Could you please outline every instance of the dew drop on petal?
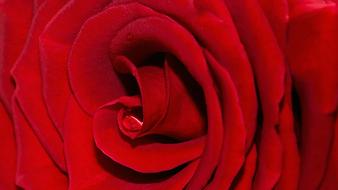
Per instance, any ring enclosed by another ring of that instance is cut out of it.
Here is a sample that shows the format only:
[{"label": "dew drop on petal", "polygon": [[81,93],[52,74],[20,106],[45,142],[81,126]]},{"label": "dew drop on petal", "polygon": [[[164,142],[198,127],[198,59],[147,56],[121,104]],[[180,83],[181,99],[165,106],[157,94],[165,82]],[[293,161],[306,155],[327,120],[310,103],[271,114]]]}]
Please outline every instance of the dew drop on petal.
[{"label": "dew drop on petal", "polygon": [[126,117],[125,115],[122,121],[122,124],[125,130],[130,131],[138,131],[142,129],[142,126],[143,122],[139,120],[139,119],[134,116],[130,115],[126,115]]}]

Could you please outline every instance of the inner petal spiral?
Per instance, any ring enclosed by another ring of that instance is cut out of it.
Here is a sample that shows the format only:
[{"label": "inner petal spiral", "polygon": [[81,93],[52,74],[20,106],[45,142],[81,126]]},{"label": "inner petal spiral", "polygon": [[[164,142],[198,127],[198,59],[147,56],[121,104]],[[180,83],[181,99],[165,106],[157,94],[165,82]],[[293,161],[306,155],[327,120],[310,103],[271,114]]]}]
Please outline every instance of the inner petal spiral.
[{"label": "inner petal spiral", "polygon": [[[183,68],[181,63],[175,57],[165,53],[161,54],[157,53],[142,62],[133,63],[126,56],[117,56],[113,63],[115,70],[122,75],[131,75],[135,77],[139,90],[131,89],[126,89],[127,92],[133,92],[128,95],[140,97],[140,107],[131,107],[126,106],[119,111],[118,116],[119,129],[127,136],[133,139],[147,135],[163,135],[179,141],[191,139],[205,134],[205,122],[204,118],[203,107],[199,107],[203,101],[202,91],[197,83],[185,72],[180,72]],[[130,76],[126,86],[130,88]],[[129,77],[122,76],[121,81]]]}]

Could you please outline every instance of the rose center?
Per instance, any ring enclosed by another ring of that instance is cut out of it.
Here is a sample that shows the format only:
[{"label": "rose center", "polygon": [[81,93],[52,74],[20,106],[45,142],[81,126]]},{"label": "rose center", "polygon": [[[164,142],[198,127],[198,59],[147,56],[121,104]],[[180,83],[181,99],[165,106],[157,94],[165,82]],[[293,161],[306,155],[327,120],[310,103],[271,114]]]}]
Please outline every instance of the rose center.
[{"label": "rose center", "polygon": [[126,107],[121,109],[118,115],[119,119],[118,120],[121,131],[126,135],[132,138],[136,138],[141,131],[142,133],[143,127],[143,116],[142,107],[140,107],[126,108]]},{"label": "rose center", "polygon": [[122,124],[124,128],[126,131],[130,131],[134,132],[139,131],[142,129],[143,122],[141,121],[136,117],[132,115],[125,115],[122,120]]}]

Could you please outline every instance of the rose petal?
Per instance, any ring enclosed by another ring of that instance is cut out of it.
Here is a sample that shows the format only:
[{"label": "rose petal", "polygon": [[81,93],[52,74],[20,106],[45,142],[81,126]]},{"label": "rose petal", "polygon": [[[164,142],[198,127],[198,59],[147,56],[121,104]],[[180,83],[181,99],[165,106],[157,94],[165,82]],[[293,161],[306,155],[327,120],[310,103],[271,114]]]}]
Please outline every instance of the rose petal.
[{"label": "rose petal", "polygon": [[179,61],[172,57],[166,56],[164,65],[164,69],[166,73],[166,80],[168,88],[169,100],[168,107],[165,115],[162,121],[151,130],[148,134],[160,134],[171,137],[180,141],[192,139],[201,136],[206,133],[207,128],[205,119],[206,115],[204,112],[205,107],[204,102],[203,92],[201,90],[199,85],[193,80],[189,74],[185,72],[185,68],[183,66]]},{"label": "rose petal", "polygon": [[224,137],[221,158],[219,162],[218,166],[215,172],[213,180],[208,185],[208,189],[218,189],[216,188],[228,189],[239,171],[243,163],[246,152],[246,132],[244,124],[243,117],[239,103],[238,97],[235,86],[231,79],[229,74],[215,59],[209,52],[205,51],[205,55],[212,70],[214,72],[215,80],[219,87],[222,106],[223,119]]},{"label": "rose petal", "polygon": [[338,172],[338,120],[336,115],[336,117],[334,132],[334,139],[332,145],[331,151],[330,152],[330,156],[328,160],[326,173],[322,181],[322,183],[321,188],[326,190],[333,189],[337,189],[338,187],[337,181],[338,179],[337,170]]},{"label": "rose petal", "polygon": [[[257,105],[255,86],[250,64],[241,42],[239,38],[237,30],[229,13],[228,9],[224,6],[224,2],[220,1],[212,1],[198,0],[194,1],[186,0],[159,1],[149,0],[139,0],[138,2],[163,14],[168,15],[183,26],[189,30],[200,43],[200,45],[206,48],[213,54],[220,64],[226,68],[234,82],[237,90],[247,131],[247,148],[249,148],[254,137],[256,125]],[[112,3],[115,4],[126,4],[134,1],[132,0],[117,0]],[[189,55],[196,55],[192,53]],[[183,60],[179,59],[180,61],[184,62]]]},{"label": "rose petal", "polygon": [[337,94],[338,90],[338,76],[336,72],[338,69],[337,45],[338,40],[337,35],[337,8],[335,4],[318,1],[313,1],[302,4],[297,1],[291,7],[291,19],[289,29],[288,51],[287,54],[290,65],[291,72],[295,82],[295,86],[300,99],[302,123],[300,144],[301,164],[301,174],[299,184],[299,188],[304,189],[315,188],[319,188],[325,175],[333,140],[334,129],[338,104]]},{"label": "rose petal", "polygon": [[233,184],[234,189],[237,190],[243,190],[252,189],[252,184],[254,177],[256,169],[257,158],[257,154],[256,145],[253,145],[253,146],[246,157],[246,159],[242,171],[243,169],[243,172],[238,181],[238,182]]},{"label": "rose petal", "polygon": [[259,5],[256,1],[227,1],[231,13],[235,22],[242,41],[251,60],[251,64],[254,72],[259,92],[259,96],[263,113],[263,126],[258,158],[259,162],[254,184],[254,188],[259,189],[270,189],[274,187],[277,182],[280,175],[281,163],[282,158],[280,139],[275,128],[279,123],[279,111],[280,103],[283,97],[284,92],[285,70],[284,58],[267,20]]},{"label": "rose petal", "polygon": [[10,101],[11,103],[11,97],[14,91],[14,87],[13,82],[10,75],[10,70],[17,58],[22,49],[26,39],[28,31],[31,21],[33,13],[32,7],[32,0],[22,0],[18,1],[7,1],[1,2],[0,9],[1,30],[0,45],[0,50],[1,54],[0,59],[1,66],[0,81],[0,95],[5,106],[6,106],[7,110],[11,110]]},{"label": "rose petal", "polygon": [[298,185],[300,169],[300,159],[298,147],[297,137],[295,133],[295,129],[291,98],[291,76],[287,76],[285,96],[281,105],[280,118],[279,135],[281,140],[283,157],[282,158],[283,160],[281,174],[278,183],[276,187],[278,189],[297,189]]},{"label": "rose petal", "polygon": [[272,1],[268,0],[258,0],[260,4],[260,6],[264,12],[266,18],[267,18],[272,29],[281,49],[284,50],[286,45],[286,39],[287,25],[289,17],[288,6],[288,0],[276,0]]},{"label": "rose petal", "polygon": [[92,118],[82,111],[81,109],[74,99],[70,99],[67,111],[67,115],[65,123],[65,149],[70,178],[70,189],[77,189],[81,188],[88,189],[103,189],[101,190],[116,188],[123,190],[132,189],[156,189],[160,190],[164,187],[169,190],[182,189],[190,179],[198,164],[198,160],[190,163],[181,170],[176,173],[170,174],[160,173],[150,174],[138,173],[120,165],[113,161],[105,157],[102,153],[98,151],[95,145],[92,132]]},{"label": "rose petal", "polygon": [[[80,104],[88,113],[93,114],[96,109],[112,99],[125,95],[124,89],[113,69],[109,56],[109,47],[111,40],[119,28],[137,18],[150,15],[150,11],[139,5],[134,4],[129,6],[125,6],[111,7],[91,18],[85,23],[73,46],[69,62],[69,71],[71,87],[76,97]],[[126,10],[130,8],[132,11]]]},{"label": "rose petal", "polygon": [[164,71],[158,66],[145,66],[138,68],[135,67],[132,62],[125,57],[120,56],[115,59],[114,64],[113,62],[114,67],[122,68],[129,71],[124,71],[124,75],[128,72],[133,75],[136,79],[139,87],[142,104],[141,106],[143,111],[143,127],[136,136],[142,136],[142,132],[144,136],[144,134],[155,126],[156,126],[159,121],[161,121],[167,109],[168,103],[168,94],[166,85],[165,80]]},{"label": "rose petal", "polygon": [[18,106],[14,98],[13,105],[13,114],[15,125],[15,131],[17,142],[17,166],[16,181],[17,185],[25,189],[53,189],[58,190],[67,188],[67,178],[57,167],[38,140],[32,130],[23,116],[21,111]]},{"label": "rose petal", "polygon": [[60,9],[47,25],[40,37],[40,50],[42,82],[44,99],[50,115],[55,125],[61,128],[62,126],[68,99],[70,92],[67,67],[68,56],[70,52],[72,44],[76,37],[77,32],[79,32],[82,25],[88,18],[102,9],[107,5],[110,0],[98,0],[94,1],[88,0],[71,0],[61,9]]},{"label": "rose petal", "polygon": [[1,138],[0,145],[1,149],[0,154],[0,161],[1,159],[0,166],[0,189],[12,190],[16,189],[15,181],[16,167],[16,150],[15,137],[12,122],[10,119],[10,116],[5,109],[5,108],[1,101],[0,102],[0,125],[1,123],[0,132],[0,140]]},{"label": "rose petal", "polygon": [[23,111],[31,125],[34,131],[34,132],[43,143],[42,144],[46,150],[53,158],[53,159],[59,167],[65,169],[65,164],[62,141],[60,135],[53,125],[52,121],[50,119],[43,100],[42,94],[40,70],[39,65],[38,42],[38,38],[43,29],[48,21],[52,16],[65,2],[64,0],[59,0],[57,1],[49,1],[45,3],[40,7],[35,16],[33,21],[27,42],[21,54],[12,70],[12,74],[15,79],[16,85],[16,89],[15,93],[18,100]]}]

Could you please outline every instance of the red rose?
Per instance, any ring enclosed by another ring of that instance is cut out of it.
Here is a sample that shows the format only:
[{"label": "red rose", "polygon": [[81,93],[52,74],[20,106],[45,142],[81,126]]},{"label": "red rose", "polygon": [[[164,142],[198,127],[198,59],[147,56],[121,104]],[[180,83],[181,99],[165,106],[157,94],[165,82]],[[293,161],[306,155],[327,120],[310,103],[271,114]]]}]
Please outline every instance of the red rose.
[{"label": "red rose", "polygon": [[337,189],[338,153],[337,107],[338,103],[338,19],[336,2],[308,1],[228,0],[224,1],[148,0],[53,0],[37,1],[6,0],[0,4],[1,22],[0,122],[1,126],[0,189],[116,189],[208,189],[212,190],[225,189]]}]

